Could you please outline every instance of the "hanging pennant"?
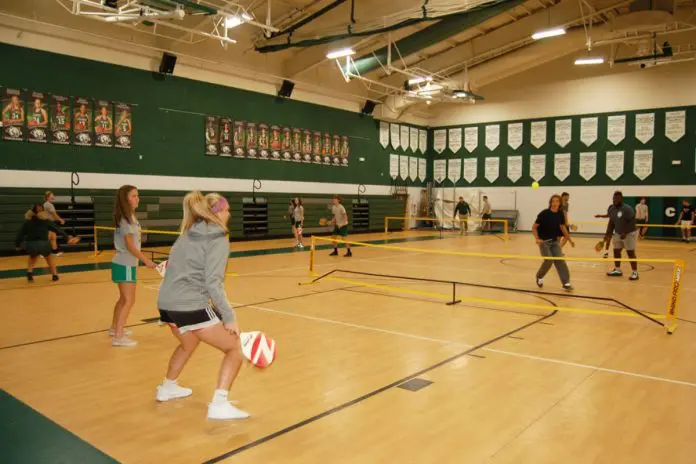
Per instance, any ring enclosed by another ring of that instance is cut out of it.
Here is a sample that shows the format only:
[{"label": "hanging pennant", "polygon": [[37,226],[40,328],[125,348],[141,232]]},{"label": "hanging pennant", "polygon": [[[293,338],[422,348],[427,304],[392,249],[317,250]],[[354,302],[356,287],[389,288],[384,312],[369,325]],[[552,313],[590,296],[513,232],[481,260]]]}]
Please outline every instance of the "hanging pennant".
[{"label": "hanging pennant", "polygon": [[579,158],[579,173],[582,178],[588,181],[594,177],[596,173],[597,169],[597,152],[587,152],[585,153],[580,153]]},{"label": "hanging pennant", "polygon": [[500,165],[500,157],[486,157],[485,160],[485,178],[491,183],[498,179],[499,175]]},{"label": "hanging pennant", "polygon": [[394,149],[398,149],[400,146],[400,128],[399,124],[390,123],[390,136],[391,144]]},{"label": "hanging pennant", "polygon": [[492,151],[496,149],[499,145],[500,141],[500,124],[495,124],[493,125],[487,125],[485,128],[485,144],[488,149]]},{"label": "hanging pennant", "polygon": [[223,156],[231,157],[233,152],[233,123],[231,119],[227,118],[220,118],[220,126],[219,130],[220,138],[220,155]]},{"label": "hanging pennant", "polygon": [[243,158],[245,154],[246,142],[246,129],[244,121],[234,121],[234,137],[233,142],[234,152],[234,156],[239,158]]},{"label": "hanging pennant", "polygon": [[554,176],[561,181],[565,181],[568,177],[571,171],[571,157],[570,153],[563,153],[559,154],[555,154],[554,159]]},{"label": "hanging pennant", "polygon": [[626,120],[626,115],[615,115],[608,117],[607,132],[607,139],[615,145],[617,145],[624,140],[625,136]]},{"label": "hanging pennant", "polygon": [[507,176],[514,184],[522,177],[523,159],[522,155],[517,155],[513,156],[507,156]]},{"label": "hanging pennant", "polygon": [[399,175],[399,155],[397,154],[390,154],[390,176],[392,179],[396,179]]},{"label": "hanging pennant", "polygon": [[523,142],[523,123],[509,123],[508,126],[507,142],[509,146],[515,150],[520,147]]},{"label": "hanging pennant", "polygon": [[477,177],[478,162],[478,158],[464,158],[464,178],[469,184],[475,181]]},{"label": "hanging pennant", "polygon": [[636,150],[634,153],[634,173],[640,180],[644,180],[652,174],[653,166],[653,150]]},{"label": "hanging pennant", "polygon": [[462,128],[453,128],[448,130],[448,146],[451,151],[455,154],[461,149],[462,143]]},{"label": "hanging pennant", "polygon": [[440,130],[434,130],[434,149],[439,155],[443,152],[446,146],[447,142],[447,132],[444,128]]},{"label": "hanging pennant", "polygon": [[534,147],[540,148],[546,143],[547,129],[546,121],[535,121],[531,123],[531,142]]},{"label": "hanging pennant", "polygon": [[422,153],[426,153],[427,149],[427,131],[425,130],[419,130],[419,151]]},{"label": "hanging pennant", "polygon": [[417,180],[418,176],[418,158],[414,157],[410,157],[409,162],[409,178],[414,181]]},{"label": "hanging pennant", "polygon": [[686,112],[683,110],[679,111],[671,111],[665,113],[665,136],[672,141],[675,142],[680,139],[685,135],[686,123]]},{"label": "hanging pennant", "polygon": [[381,121],[380,120],[379,127],[379,138],[380,144],[384,147],[382,148],[386,148],[389,143],[389,127],[388,123]]},{"label": "hanging pennant", "polygon": [[464,145],[467,151],[471,154],[478,146],[478,127],[466,127],[464,130],[464,136],[465,138]]},{"label": "hanging pennant", "polygon": [[408,179],[409,175],[409,157],[404,155],[400,155],[400,177],[403,181],[404,180]]},{"label": "hanging pennant", "polygon": [[643,114],[636,114],[635,138],[645,144],[652,139],[654,134],[655,113],[645,113]]},{"label": "hanging pennant", "polygon": [[611,151],[606,153],[606,162],[605,171],[607,176],[614,181],[623,175],[625,166],[625,156],[624,151]]},{"label": "hanging pennant", "polygon": [[538,155],[530,155],[530,176],[533,180],[538,181],[542,179],[545,175],[546,163],[546,154],[540,154]]},{"label": "hanging pennant", "polygon": [[415,154],[418,149],[419,141],[419,130],[415,128],[411,127],[410,130],[410,147],[413,153]]},{"label": "hanging pennant", "polygon": [[409,126],[403,125],[401,125],[400,130],[400,141],[402,149],[405,151],[409,149],[410,139],[410,130]]},{"label": "hanging pennant", "polygon": [[460,180],[461,176],[462,164],[461,159],[458,158],[448,159],[448,178],[452,183],[456,184]]},{"label": "hanging pennant", "polygon": [[[292,129],[286,126],[282,128],[282,137],[281,142],[282,160],[287,161],[291,161],[293,157],[293,136]],[[235,144],[236,147],[236,141]]]},{"label": "hanging pennant", "polygon": [[422,181],[425,181],[427,177],[427,160],[424,158],[419,158],[418,161],[418,179]]},{"label": "hanging pennant", "polygon": [[580,139],[587,147],[591,146],[598,138],[598,117],[591,117],[587,118],[582,118],[581,121]]},{"label": "hanging pennant", "polygon": [[268,159],[270,155],[270,137],[269,126],[266,124],[259,124],[258,129],[259,151],[261,159]]},{"label": "hanging pennant", "polygon": [[565,147],[572,139],[572,123],[571,119],[564,119],[560,120],[555,120],[555,141],[557,145],[561,147]]},{"label": "hanging pennant", "polygon": [[[47,103],[43,93],[37,92],[32,92],[31,97],[31,107],[26,116],[29,142],[48,143],[48,126],[49,120],[47,108]],[[112,106],[110,102],[105,102],[109,110],[108,129],[109,127],[109,144],[104,146],[113,146],[113,131]]]},{"label": "hanging pennant", "polygon": [[436,183],[441,184],[446,177],[447,166],[446,161],[448,160],[443,159],[433,160],[434,172],[434,179]]}]

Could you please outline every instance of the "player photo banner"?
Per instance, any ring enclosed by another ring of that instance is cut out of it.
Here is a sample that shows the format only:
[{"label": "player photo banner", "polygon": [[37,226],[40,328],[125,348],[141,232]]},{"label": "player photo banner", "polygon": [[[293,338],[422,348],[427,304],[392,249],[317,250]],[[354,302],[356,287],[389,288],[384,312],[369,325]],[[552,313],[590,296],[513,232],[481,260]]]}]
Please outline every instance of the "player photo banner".
[{"label": "player photo banner", "polygon": [[313,151],[312,155],[313,155],[312,161],[316,164],[322,164],[322,133],[319,131],[313,131]]},{"label": "player photo banner", "polygon": [[258,133],[257,124],[249,122],[246,125],[246,154],[248,158],[257,158],[258,154]]},{"label": "player photo banner", "polygon": [[220,118],[219,135],[219,142],[220,156],[231,157],[233,152],[233,121],[229,118]]},{"label": "player photo banner", "polygon": [[95,103],[95,110],[96,115],[94,120],[95,138],[95,145],[99,147],[112,147],[114,144],[113,111],[113,107],[112,103],[107,101],[97,100]]},{"label": "player photo banner", "polygon": [[342,136],[341,139],[341,153],[340,151],[341,166],[346,167],[348,166],[349,150],[349,143],[348,136]]},{"label": "player photo banner", "polygon": [[340,158],[341,150],[341,137],[338,135],[333,135],[333,142],[331,154],[332,156],[332,164],[337,166],[341,164]]},{"label": "player photo banner", "polygon": [[270,141],[271,157],[274,160],[279,160],[281,155],[282,145],[282,137],[281,130],[280,126],[272,125],[270,129],[271,139]]},{"label": "player photo banner", "polygon": [[311,162],[312,150],[312,131],[305,129],[302,133],[302,162],[307,163]]},{"label": "player photo banner", "polygon": [[246,129],[244,121],[234,121],[234,138],[233,140],[234,156],[238,158],[244,158],[245,154],[245,141]]},{"label": "player photo banner", "polygon": [[32,92],[31,99],[26,116],[27,124],[27,133],[29,142],[47,143],[48,139],[48,125],[49,121],[46,101],[43,93],[37,92]]},{"label": "player photo banner", "polygon": [[331,161],[332,138],[329,133],[324,133],[323,136],[322,150],[323,164],[330,165],[332,160]]},{"label": "player photo banner", "polygon": [[286,126],[282,128],[281,146],[282,156],[282,160],[287,161],[291,161],[292,157],[293,147],[293,138],[292,129]]},{"label": "player photo banner", "polygon": [[261,159],[269,159],[270,153],[270,148],[269,144],[270,140],[269,126],[266,124],[260,124],[258,130],[259,150]]},{"label": "player photo banner", "polygon": [[211,156],[216,156],[219,154],[218,147],[219,140],[218,136],[218,132],[219,118],[214,116],[207,116],[205,126],[205,154]]},{"label": "player photo banner", "polygon": [[93,113],[92,102],[87,99],[79,97],[75,97],[73,104],[73,144],[80,146],[89,146],[93,145],[93,129],[92,131]]},{"label": "player photo banner", "polygon": [[301,129],[293,128],[292,131],[292,160],[295,162],[301,162],[302,156],[302,133]]},{"label": "player photo banner", "polygon": [[25,107],[24,94],[21,89],[5,88],[2,94],[2,112],[3,136],[4,140],[21,141],[25,139]]},{"label": "player photo banner", "polygon": [[132,123],[132,110],[131,105],[124,103],[115,103],[115,121],[116,119],[114,135],[115,133],[115,148],[130,149],[132,145],[132,132],[133,128]]},{"label": "player photo banner", "polygon": [[69,98],[64,96],[52,95],[51,97],[50,112],[49,110],[51,125],[51,142],[55,144],[70,144],[71,115]]}]

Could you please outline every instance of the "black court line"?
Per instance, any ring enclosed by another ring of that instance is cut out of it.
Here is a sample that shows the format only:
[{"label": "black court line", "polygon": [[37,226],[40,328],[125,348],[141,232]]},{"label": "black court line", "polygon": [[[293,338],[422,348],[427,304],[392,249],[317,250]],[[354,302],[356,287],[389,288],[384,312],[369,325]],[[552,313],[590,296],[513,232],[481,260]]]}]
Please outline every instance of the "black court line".
[{"label": "black court line", "polygon": [[519,340],[523,340],[525,339],[521,337],[511,336],[506,337],[509,338]]},{"label": "black court line", "polygon": [[[12,345],[4,346],[0,347],[0,351],[1,350],[20,347],[44,343],[62,340],[100,333],[106,333],[110,329],[101,329],[96,331],[86,332],[80,333],[46,339],[38,340]],[[143,323],[134,324],[126,326],[128,328],[141,326],[150,324],[152,322],[141,322]]]},{"label": "black court line", "polygon": [[360,403],[377,395],[393,388],[405,382],[443,366],[472,353],[509,336],[519,332],[551,317],[557,314],[557,310],[553,310],[552,312],[520,327],[461,352],[423,369],[363,395],[347,402],[301,421],[265,436],[247,444],[212,458],[203,462],[203,464],[213,464],[236,455],[267,442],[326,417],[339,412],[349,407]]},{"label": "black court line", "polygon": [[473,357],[479,358],[482,359],[486,359],[486,357],[484,356],[472,353],[469,353],[468,356]]}]

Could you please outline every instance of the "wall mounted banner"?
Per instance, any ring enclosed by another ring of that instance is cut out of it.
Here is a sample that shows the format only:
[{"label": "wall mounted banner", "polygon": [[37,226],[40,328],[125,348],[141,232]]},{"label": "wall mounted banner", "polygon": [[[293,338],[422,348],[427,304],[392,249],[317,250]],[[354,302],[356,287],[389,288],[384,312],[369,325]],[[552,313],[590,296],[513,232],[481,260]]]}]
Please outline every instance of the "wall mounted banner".
[{"label": "wall mounted banner", "polygon": [[[26,115],[27,129],[27,134],[29,142],[48,143],[48,127],[49,119],[46,99],[43,93],[37,92],[32,92]],[[108,103],[109,107],[112,104]]]},{"label": "wall mounted banner", "polygon": [[461,148],[462,144],[462,128],[453,128],[448,130],[448,146],[451,151],[456,154]]},{"label": "wall mounted banner", "polygon": [[390,133],[391,137],[390,138],[392,147],[396,149],[400,148],[400,126],[397,124],[392,124],[394,123],[390,124]]},{"label": "wall mounted banner", "polygon": [[645,113],[643,114],[636,114],[635,137],[644,144],[653,138],[654,134],[655,113]]},{"label": "wall mounted banner", "polygon": [[607,134],[607,139],[615,145],[617,145],[624,140],[625,136],[626,124],[626,115],[614,115],[608,117]]},{"label": "wall mounted banner", "polygon": [[478,147],[478,139],[479,131],[478,127],[466,127],[464,130],[464,139],[465,137],[464,145],[467,151],[471,153]]},{"label": "wall mounted banner", "polygon": [[[56,95],[52,95],[49,112],[51,123],[51,142],[55,144],[70,144],[71,119],[71,109],[68,97]],[[130,148],[130,139],[131,135],[130,124],[130,109],[128,105],[118,104],[116,106],[117,115],[116,134],[116,147],[121,148]],[[125,109],[128,123],[127,126],[122,125],[122,116]],[[121,138],[127,129],[127,143],[123,147]]]},{"label": "wall mounted banner", "polygon": [[547,126],[546,121],[535,121],[531,123],[531,142],[533,146],[537,148],[541,148],[546,142],[547,130]]},{"label": "wall mounted banner", "polygon": [[229,118],[220,118],[219,136],[219,140],[220,156],[226,156],[231,157],[233,152],[233,121]]},{"label": "wall mounted banner", "polygon": [[533,180],[538,181],[542,179],[545,175],[546,161],[546,154],[540,154],[538,155],[530,155],[530,176]]},{"label": "wall mounted banner", "polygon": [[[234,121],[234,136],[233,140],[234,156],[238,158],[242,158],[245,156],[246,148],[246,126],[244,121]],[[287,127],[286,130],[290,130]]]},{"label": "wall mounted banner", "polygon": [[[323,164],[327,165],[331,165],[332,161],[331,153],[332,147],[332,136],[328,133],[323,133],[322,152],[322,156]],[[398,166],[398,160],[397,163]]]},{"label": "wall mounted banner", "polygon": [[425,130],[419,130],[419,149],[421,153],[425,153],[427,150],[427,131]]},{"label": "wall mounted banner", "polygon": [[464,178],[468,183],[472,183],[477,178],[478,162],[478,158],[465,158],[464,161]]},{"label": "wall mounted banner", "polygon": [[[281,147],[281,154],[282,160],[287,161],[291,161],[293,157],[293,136],[292,129],[286,126],[282,128]],[[236,128],[235,130],[235,148],[236,146]],[[244,133],[242,130],[242,134]]]},{"label": "wall mounted banner", "polygon": [[317,164],[321,164],[323,161],[322,155],[323,145],[323,135],[321,131],[313,131],[312,150],[312,159],[313,163]]},{"label": "wall mounted banner", "polygon": [[333,165],[341,165],[341,159],[340,161],[342,146],[341,137],[337,135],[333,135],[332,159]]},{"label": "wall mounted banner", "polygon": [[217,117],[213,116],[207,116],[205,119],[205,155],[215,156],[218,155],[218,126],[219,122]]},{"label": "wall mounted banner", "polygon": [[349,162],[350,149],[349,140],[348,136],[343,135],[345,136],[341,136],[341,144],[340,163],[342,167],[347,167]]},{"label": "wall mounted banner", "polygon": [[507,176],[514,184],[522,177],[523,159],[521,155],[517,155],[513,156],[507,156]]},{"label": "wall mounted banner", "polygon": [[270,143],[271,157],[274,160],[278,160],[281,158],[282,146],[282,134],[280,126],[276,125],[272,125],[270,129],[271,137]]},{"label": "wall mounted banner", "polygon": [[379,138],[380,144],[384,147],[382,148],[386,148],[389,143],[389,127],[388,123],[381,121],[379,123]]},{"label": "wall mounted banner", "polygon": [[597,169],[597,152],[586,152],[584,153],[580,153],[579,160],[579,173],[581,177],[587,181],[591,179],[596,175]]},{"label": "wall mounted banner", "polygon": [[[312,160],[312,132],[305,128],[302,132],[302,163],[310,163]],[[335,152],[335,139],[334,141],[334,145],[332,148],[332,159]]]},{"label": "wall mounted banner", "polygon": [[653,166],[653,150],[636,150],[634,153],[634,173],[640,180],[644,180],[652,174]]},{"label": "wall mounted banner", "polygon": [[418,162],[419,162],[418,158],[414,157],[410,157],[409,162],[410,163],[409,168],[409,178],[414,181],[417,180],[418,176]]},{"label": "wall mounted banner", "polygon": [[598,137],[598,117],[591,117],[587,118],[581,118],[580,140],[588,147],[592,145],[596,141]]},{"label": "wall mounted banner", "polygon": [[448,159],[448,170],[447,177],[451,182],[455,183],[461,179],[462,163],[461,159],[458,158]]},{"label": "wall mounted banner", "polygon": [[298,128],[292,128],[292,162],[302,162],[302,130]]},{"label": "wall mounted banner", "polygon": [[100,100],[95,100],[95,111],[96,115],[94,120],[95,140],[95,145],[99,147],[112,147],[114,143],[113,110],[112,102]]},{"label": "wall mounted banner", "polygon": [[434,178],[435,182],[439,184],[443,182],[446,177],[447,166],[446,161],[448,160],[442,159],[438,159],[433,161],[434,169]]},{"label": "wall mounted banner", "polygon": [[570,175],[571,169],[571,157],[570,153],[563,153],[559,154],[554,154],[554,176],[561,181],[564,181]]},{"label": "wall mounted banner", "polygon": [[392,179],[396,179],[399,175],[399,155],[397,154],[390,154],[390,176]]},{"label": "wall mounted banner", "polygon": [[400,155],[400,178],[404,180],[408,179],[409,175],[409,157],[404,155]]},{"label": "wall mounted banner", "polygon": [[418,178],[420,181],[424,181],[427,177],[427,160],[424,158],[419,158],[418,161]]},{"label": "wall mounted banner", "polygon": [[93,127],[92,123],[93,119],[93,110],[91,100],[86,99],[79,97],[75,97],[73,104],[73,144],[80,146],[89,146],[93,145]]},{"label": "wall mounted banner", "polygon": [[500,124],[495,124],[493,125],[487,125],[485,128],[485,144],[488,149],[492,151],[498,147],[500,143]]},{"label": "wall mounted banner", "polygon": [[[259,154],[261,159],[269,159],[270,155],[270,133],[268,124],[259,124],[258,129],[258,143]],[[321,139],[321,135],[319,132],[319,140]]]},{"label": "wall mounted banner", "polygon": [[402,149],[405,151],[409,149],[410,139],[410,130],[409,126],[403,125],[401,125],[400,130],[400,141]]},{"label": "wall mounted banner", "polygon": [[2,97],[2,110],[3,136],[4,140],[21,141],[25,139],[25,109],[24,92],[20,89],[5,88]]},{"label": "wall mounted banner", "polygon": [[447,140],[447,131],[444,129],[434,130],[434,149],[439,155],[443,152],[446,146]]},{"label": "wall mounted banner", "polygon": [[258,129],[256,123],[250,122],[246,122],[246,156],[249,158],[257,158],[258,154]]},{"label": "wall mounted banner", "polygon": [[607,176],[614,181],[623,175],[624,171],[625,163],[625,158],[624,151],[611,151],[606,153],[606,162],[605,171]]},{"label": "wall mounted banner", "polygon": [[509,123],[508,126],[507,142],[509,146],[515,150],[520,147],[523,142],[523,123]]},{"label": "wall mounted banner", "polygon": [[418,150],[419,144],[419,130],[415,128],[411,127],[410,130],[410,147],[414,154]]},{"label": "wall mounted banner", "polygon": [[572,123],[571,119],[564,119],[560,120],[555,120],[555,143],[561,147],[565,147],[572,139]]},{"label": "wall mounted banner", "polygon": [[686,113],[683,109],[682,111],[669,111],[665,113],[665,136],[672,141],[675,142],[685,135],[686,123]]},{"label": "wall mounted banner", "polygon": [[486,157],[484,166],[485,170],[485,178],[491,183],[498,179],[499,175],[500,165],[500,157]]}]

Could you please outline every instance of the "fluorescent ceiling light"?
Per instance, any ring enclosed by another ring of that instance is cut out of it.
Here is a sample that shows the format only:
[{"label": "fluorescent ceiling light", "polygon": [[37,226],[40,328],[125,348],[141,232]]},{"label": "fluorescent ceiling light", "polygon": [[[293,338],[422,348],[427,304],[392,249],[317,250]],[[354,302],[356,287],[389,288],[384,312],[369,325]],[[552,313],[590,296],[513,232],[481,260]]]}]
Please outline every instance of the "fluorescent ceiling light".
[{"label": "fluorescent ceiling light", "polygon": [[465,98],[469,96],[468,92],[460,90],[458,90],[453,92],[453,98]]},{"label": "fluorescent ceiling light", "polygon": [[429,98],[432,95],[440,93],[442,91],[439,89],[432,89],[430,90],[426,90],[418,92],[419,97]]},{"label": "fluorescent ceiling light", "polygon": [[430,82],[432,81],[432,77],[428,76],[429,77],[419,77],[411,79],[408,80],[408,84],[411,85],[419,84],[425,82]]},{"label": "fluorescent ceiling light", "polygon": [[585,58],[579,58],[575,60],[574,64],[577,65],[586,65],[603,64],[604,62],[604,58],[602,57],[589,57]]},{"label": "fluorescent ceiling light", "polygon": [[331,59],[335,59],[343,57],[350,56],[355,54],[355,51],[350,48],[346,48],[342,49],[336,50],[329,52],[326,56],[326,58]]},{"label": "fluorescent ceiling light", "polygon": [[566,30],[562,28],[553,28],[555,29],[550,29],[538,31],[533,34],[532,37],[535,40],[563,35],[566,34]]},{"label": "fluorescent ceiling light", "polygon": [[240,25],[241,24],[246,21],[249,21],[253,19],[248,13],[242,12],[241,14],[237,14],[230,16],[226,17],[225,22],[225,28],[230,29]]}]

